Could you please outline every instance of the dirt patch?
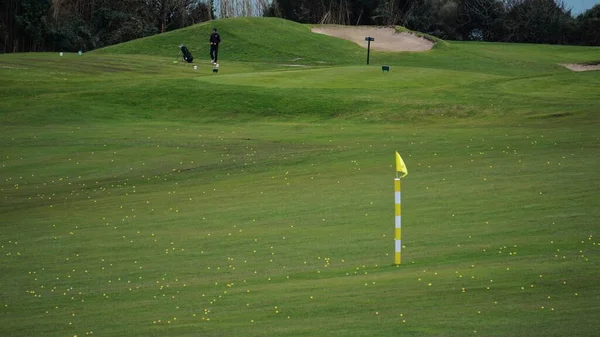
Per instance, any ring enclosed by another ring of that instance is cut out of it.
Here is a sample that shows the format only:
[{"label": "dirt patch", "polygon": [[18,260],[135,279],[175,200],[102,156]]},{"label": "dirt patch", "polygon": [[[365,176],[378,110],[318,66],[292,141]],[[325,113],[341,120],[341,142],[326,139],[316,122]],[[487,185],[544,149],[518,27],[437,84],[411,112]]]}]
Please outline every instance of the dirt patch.
[{"label": "dirt patch", "polygon": [[587,71],[600,70],[600,60],[599,62],[587,64],[559,64],[573,71],[578,72]]},{"label": "dirt patch", "polygon": [[327,35],[344,39],[355,42],[366,49],[367,43],[364,38],[368,36],[375,38],[371,43],[372,50],[389,51],[405,51],[420,52],[429,50],[433,47],[434,43],[428,40],[409,33],[399,33],[393,28],[376,27],[358,26],[354,27],[350,26],[333,26],[327,27],[312,28],[312,32]]}]

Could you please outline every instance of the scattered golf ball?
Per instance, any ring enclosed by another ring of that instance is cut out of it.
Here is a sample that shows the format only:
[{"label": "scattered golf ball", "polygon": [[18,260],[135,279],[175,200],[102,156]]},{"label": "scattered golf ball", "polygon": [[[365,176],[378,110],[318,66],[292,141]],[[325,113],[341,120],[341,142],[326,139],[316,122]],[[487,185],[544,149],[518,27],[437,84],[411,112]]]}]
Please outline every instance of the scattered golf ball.
[{"label": "scattered golf ball", "polygon": [[195,69],[193,70],[197,70],[197,68],[198,68],[195,64],[193,68]]}]

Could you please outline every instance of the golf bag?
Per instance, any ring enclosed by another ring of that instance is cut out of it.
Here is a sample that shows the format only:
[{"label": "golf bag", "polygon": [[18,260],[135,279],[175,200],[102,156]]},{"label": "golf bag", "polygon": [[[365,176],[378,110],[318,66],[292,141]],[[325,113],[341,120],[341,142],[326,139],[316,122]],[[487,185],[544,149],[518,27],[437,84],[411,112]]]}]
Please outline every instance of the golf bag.
[{"label": "golf bag", "polygon": [[180,50],[183,55],[183,59],[188,63],[192,63],[194,58],[185,45],[180,45]]}]

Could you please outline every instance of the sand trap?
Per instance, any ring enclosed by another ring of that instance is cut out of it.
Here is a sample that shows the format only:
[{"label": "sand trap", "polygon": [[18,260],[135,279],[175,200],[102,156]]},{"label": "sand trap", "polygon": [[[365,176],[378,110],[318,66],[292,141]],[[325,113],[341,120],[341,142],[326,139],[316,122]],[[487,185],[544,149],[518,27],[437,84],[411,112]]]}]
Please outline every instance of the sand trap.
[{"label": "sand trap", "polygon": [[600,62],[597,64],[591,64],[593,65],[585,64],[559,64],[573,71],[579,72],[586,71],[600,70]]},{"label": "sand trap", "polygon": [[434,43],[426,39],[404,32],[398,34],[394,28],[387,28],[360,26],[331,26],[327,27],[312,28],[312,32],[340,38],[352,41],[366,48],[367,44],[365,37],[370,36],[376,40],[370,43],[373,50],[388,51],[405,51],[420,52],[429,50],[433,47]]}]

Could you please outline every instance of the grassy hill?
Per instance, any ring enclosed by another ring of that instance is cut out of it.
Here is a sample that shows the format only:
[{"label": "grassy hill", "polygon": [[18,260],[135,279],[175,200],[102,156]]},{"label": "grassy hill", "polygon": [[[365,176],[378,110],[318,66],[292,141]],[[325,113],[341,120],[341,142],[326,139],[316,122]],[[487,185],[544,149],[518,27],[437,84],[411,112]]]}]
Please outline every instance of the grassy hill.
[{"label": "grassy hill", "polygon": [[[600,180],[597,175],[600,72],[572,73],[556,63],[598,60],[598,48],[453,42],[425,53],[372,53],[373,66],[363,66],[365,50],[347,41],[310,33],[310,27],[282,20],[261,18],[219,20],[77,56],[45,53],[0,55],[0,307],[0,336],[595,336],[598,330],[600,246],[598,235]],[[410,173],[403,181],[403,264],[393,266],[393,156],[400,151]],[[210,28],[218,27],[224,39],[221,68],[217,75],[202,57]],[[186,43],[197,58],[198,71],[188,64],[173,62],[181,42]],[[392,72],[382,75],[379,64],[392,64]]]},{"label": "grassy hill", "polygon": [[333,64],[342,62],[349,63],[354,59],[362,56],[361,48],[356,48],[354,43],[311,33],[310,27],[289,21],[273,18],[232,18],[208,22],[166,33],[102,49],[98,53],[140,54],[163,56],[177,56],[179,44],[185,44],[189,48],[193,55],[201,60],[210,61],[208,40],[213,28],[218,28],[223,41],[219,50],[221,60],[275,63],[295,63],[299,64],[316,63],[324,63]]}]

